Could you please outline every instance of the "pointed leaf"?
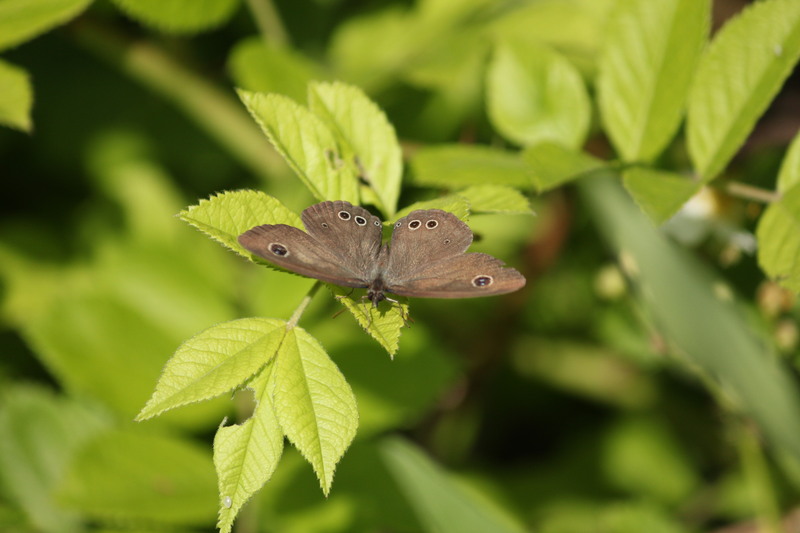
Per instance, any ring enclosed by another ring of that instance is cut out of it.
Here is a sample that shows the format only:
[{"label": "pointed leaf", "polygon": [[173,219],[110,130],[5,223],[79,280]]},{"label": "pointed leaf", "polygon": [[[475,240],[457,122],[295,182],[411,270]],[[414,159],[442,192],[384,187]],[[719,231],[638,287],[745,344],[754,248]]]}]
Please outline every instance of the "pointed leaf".
[{"label": "pointed leaf", "polygon": [[272,400],[270,380],[274,364],[271,364],[247,386],[254,392],[256,406],[252,416],[241,424],[219,428],[214,439],[214,462],[218,478],[219,494],[222,501],[219,513],[218,529],[223,532],[229,532],[235,518],[243,506],[271,477],[282,454],[284,434],[276,417]]},{"label": "pointed leaf", "polygon": [[179,214],[181,219],[202,231],[225,246],[246,257],[252,257],[251,253],[240,246],[237,240],[239,235],[257,225],[281,223],[303,228],[300,217],[286,207],[275,198],[260,192],[248,190],[221,193],[188,208]]},{"label": "pointed leaf", "polygon": [[30,132],[32,126],[30,114],[33,101],[32,89],[27,72],[4,61],[0,61],[0,124],[19,129],[26,132]]},{"label": "pointed leaf", "polygon": [[800,132],[798,132],[789,147],[783,160],[777,181],[776,188],[778,192],[785,192],[792,188],[800,182]]},{"label": "pointed leaf", "polygon": [[320,482],[323,492],[327,495],[330,489],[336,465],[354,438],[358,423],[356,401],[351,389],[334,363],[330,359],[316,339],[300,328],[294,328],[288,332],[277,357],[272,380],[274,384],[273,395],[276,415],[286,435],[313,467]]},{"label": "pointed leaf", "polygon": [[90,4],[92,0],[3,0],[0,4],[0,50],[15,46],[68,21],[78,15]]},{"label": "pointed leaf", "polygon": [[489,117],[499,132],[509,139],[521,145],[532,145],[545,140],[557,141],[571,147],[579,147],[586,138],[591,116],[590,102],[580,74],[566,59],[543,47],[503,43],[497,47],[487,73],[487,103]]},{"label": "pointed leaf", "polygon": [[158,382],[154,393],[136,419],[145,420],[173,408],[211,398],[232,390],[242,384],[273,358],[285,336],[285,322],[276,319],[248,318],[228,322],[214,326],[198,334],[181,345],[166,365]]},{"label": "pointed leaf", "polygon": [[501,150],[484,146],[472,145],[448,145],[418,150],[411,162],[413,173],[413,182],[420,185],[455,188],[476,185],[495,184],[527,189],[532,186],[529,170],[526,165],[515,152]]},{"label": "pointed leaf", "polygon": [[479,497],[475,492],[467,491],[448,476],[446,472],[418,449],[398,438],[390,438],[383,441],[380,445],[381,454],[388,468],[403,494],[410,504],[426,531],[433,531],[441,533],[482,533],[486,532],[503,533],[520,533],[525,530],[521,525],[502,513],[484,497]]},{"label": "pointed leaf", "polygon": [[188,440],[139,430],[128,429],[105,432],[81,448],[61,484],[57,494],[59,501],[83,514],[86,520],[115,521],[131,521],[183,525],[207,525],[214,517],[213,511],[216,500],[215,480],[210,455],[205,447]]},{"label": "pointed leaf", "polygon": [[793,291],[800,292],[800,184],[797,184],[784,193],[782,198],[768,207],[760,219],[757,230],[758,252],[758,260],[761,267],[769,276]]},{"label": "pointed leaf", "polygon": [[596,170],[604,168],[606,163],[587,154],[566,147],[560,144],[551,142],[545,142],[523,149],[522,158],[529,168],[531,180],[537,191],[543,192]]},{"label": "pointed leaf", "polygon": [[800,3],[795,0],[764,0],[748,6],[718,32],[698,67],[688,102],[687,137],[689,152],[696,170],[708,182],[720,173],[740,147],[758,119],[774,97],[800,57]]},{"label": "pointed leaf", "polygon": [[175,33],[193,33],[219,26],[232,16],[239,5],[239,0],[204,0],[199,2],[195,0],[112,0],[126,14],[142,23],[164,31]]},{"label": "pointed leaf", "polygon": [[270,141],[315,197],[319,200],[344,200],[358,205],[358,183],[353,168],[345,163],[334,134],[323,121],[309,110],[283,95],[256,93],[240,90],[239,94],[246,107],[268,137]]},{"label": "pointed leaf", "polygon": [[404,316],[408,316],[408,303],[404,301],[397,302],[382,302],[376,310],[368,300],[352,295],[352,289],[326,284],[339,302],[346,307],[355,318],[359,325],[368,333],[393,357],[399,347],[400,331],[405,324]]},{"label": "pointed leaf", "polygon": [[502,213],[518,213],[531,214],[532,212],[529,202],[525,196],[515,189],[504,185],[477,185],[461,190],[457,194],[465,199],[469,202],[471,212]]},{"label": "pointed leaf", "polygon": [[611,23],[607,31],[608,38],[600,60],[598,85],[600,110],[606,128],[617,151],[626,161],[651,160],[660,153],[676,132],[681,120],[691,78],[709,30],[710,16],[710,4],[708,0],[626,0],[619,3],[617,11],[610,19]]},{"label": "pointed leaf", "polygon": [[309,88],[309,104],[312,111],[323,120],[340,141],[342,147],[345,163],[353,166],[360,178],[372,188],[379,201],[378,206],[387,218],[392,216],[396,210],[399,195],[402,169],[402,154],[394,129],[381,109],[376,106],[358,87],[337,83],[312,83]]},{"label": "pointed leaf", "polygon": [[702,183],[676,174],[645,168],[633,168],[624,172],[623,179],[624,185],[641,209],[657,224],[665,222],[681,209],[684,203],[700,190]]}]

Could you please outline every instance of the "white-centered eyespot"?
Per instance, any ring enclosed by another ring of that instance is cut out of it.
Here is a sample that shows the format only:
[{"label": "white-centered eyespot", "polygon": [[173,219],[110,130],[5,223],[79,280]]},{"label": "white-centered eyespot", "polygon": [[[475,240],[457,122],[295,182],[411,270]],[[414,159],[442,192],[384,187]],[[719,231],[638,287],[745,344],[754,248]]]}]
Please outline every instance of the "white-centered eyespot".
[{"label": "white-centered eyespot", "polygon": [[338,212],[338,216],[340,219],[345,221],[350,220],[351,216],[352,215],[348,212],[343,210]]},{"label": "white-centered eyespot", "polygon": [[490,286],[494,281],[492,276],[484,275],[480,275],[472,278],[472,285],[479,288],[486,287]]},{"label": "white-centered eyespot", "polygon": [[437,220],[428,220],[425,225],[427,229],[433,229],[437,227],[439,223],[438,222]]},{"label": "white-centered eyespot", "polygon": [[396,229],[401,227],[402,226],[402,222],[399,221],[395,223],[394,228]]},{"label": "white-centered eyespot", "polygon": [[380,221],[376,220],[374,222],[373,220],[373,224],[377,227],[380,227],[381,225]]},{"label": "white-centered eyespot", "polygon": [[270,243],[268,249],[275,255],[281,257],[285,257],[289,255],[289,250],[283,244],[277,243]]},{"label": "white-centered eyespot", "polygon": [[330,225],[326,222],[322,222],[321,225],[324,228],[328,228],[329,226]]},{"label": "white-centered eyespot", "polygon": [[357,225],[361,226],[365,226],[367,222],[367,221],[364,217],[360,216],[355,216],[354,219]]},{"label": "white-centered eyespot", "polygon": [[413,231],[419,228],[422,224],[420,220],[411,220],[408,225],[409,229]]}]

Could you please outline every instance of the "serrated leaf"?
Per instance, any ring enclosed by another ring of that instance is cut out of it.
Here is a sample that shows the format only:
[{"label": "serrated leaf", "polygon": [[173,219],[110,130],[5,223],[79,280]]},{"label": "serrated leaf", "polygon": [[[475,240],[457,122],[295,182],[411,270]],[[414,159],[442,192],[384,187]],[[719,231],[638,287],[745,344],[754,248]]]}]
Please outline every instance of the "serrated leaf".
[{"label": "serrated leaf", "polygon": [[191,206],[179,214],[181,219],[202,231],[225,246],[246,257],[252,257],[252,254],[240,246],[237,240],[238,236],[253,227],[263,224],[286,224],[302,228],[301,218],[273,197],[260,192],[248,190],[221,193],[201,201],[197,205]]},{"label": "serrated leaf", "polygon": [[759,222],[756,234],[758,243],[758,262],[762,269],[772,278],[793,291],[800,292],[800,185],[798,183],[784,193],[781,199],[773,203],[766,209]]},{"label": "serrated leaf", "polygon": [[428,200],[416,202],[404,208],[397,213],[391,223],[407,215],[416,210],[431,209],[440,209],[455,214],[460,220],[465,220],[469,217],[470,211],[470,205],[468,199],[458,194],[453,194]]},{"label": "serrated leaf", "polygon": [[274,357],[284,337],[286,324],[282,320],[261,318],[246,318],[219,324],[200,333],[183,343],[166,364],[152,396],[136,418],[140,422],[170,409],[218,396],[239,386],[251,377]]},{"label": "serrated leaf", "polygon": [[478,145],[443,145],[419,150],[414,155],[411,161],[414,183],[420,185],[454,188],[488,184],[505,185],[528,190],[532,185],[528,168],[517,153]]},{"label": "serrated leaf", "polygon": [[645,168],[632,168],[624,172],[623,177],[624,185],[641,209],[657,224],[661,224],[670,218],[703,186],[700,182],[672,173]]},{"label": "serrated leaf", "polygon": [[310,109],[323,120],[339,140],[345,163],[353,166],[358,176],[372,188],[379,201],[377,205],[387,218],[392,216],[396,210],[399,195],[402,170],[402,153],[393,127],[388,121],[384,113],[359,88],[337,82],[335,83],[312,83],[309,87],[309,101]]},{"label": "serrated leaf", "polygon": [[502,533],[520,533],[525,530],[520,524],[500,512],[497,505],[490,503],[487,498],[478,496],[477,491],[467,491],[458,483],[451,479],[444,470],[412,445],[398,438],[388,438],[381,442],[379,449],[386,465],[400,490],[414,510],[417,517],[423,525],[425,531],[433,531],[443,533],[481,533],[485,532]]},{"label": "serrated leaf", "polygon": [[240,90],[239,95],[248,110],[267,136],[275,148],[280,153],[317,200],[344,200],[358,205],[358,183],[352,167],[344,162],[334,134],[321,119],[309,110],[283,95],[256,93]]},{"label": "serrated leaf", "polygon": [[376,310],[368,300],[352,296],[352,289],[326,284],[335,296],[348,310],[354,317],[360,326],[371,336],[393,357],[399,347],[400,331],[405,324],[404,317],[408,316],[409,309],[406,301],[392,302],[382,302]]},{"label": "serrated leaf", "polygon": [[786,153],[781,166],[777,180],[776,188],[778,192],[785,192],[792,188],[800,182],[800,133],[798,133],[791,143]]},{"label": "serrated leaf", "polygon": [[538,192],[544,192],[588,173],[604,168],[606,163],[587,154],[566,147],[557,143],[545,142],[523,149],[522,158],[529,168],[532,182]]},{"label": "serrated leaf", "polygon": [[57,493],[58,500],[83,514],[86,520],[143,521],[153,523],[191,525],[207,525],[213,518],[216,499],[215,481],[210,456],[207,449],[188,440],[128,429],[111,431],[102,434],[81,448],[64,478]]},{"label": "serrated leaf", "polygon": [[649,161],[659,154],[674,135],[680,123],[691,78],[709,30],[710,4],[708,0],[626,0],[619,3],[606,32],[608,37],[600,60],[598,86],[600,111],[607,131],[617,151],[627,161]]},{"label": "serrated leaf", "polygon": [[305,99],[308,85],[312,80],[321,78],[320,68],[303,54],[291,48],[266,41],[260,36],[253,36],[240,41],[235,45],[228,58],[228,67],[237,87],[250,91],[268,93],[280,93],[298,101]]},{"label": "serrated leaf", "polygon": [[32,89],[27,72],[4,61],[0,60],[0,124],[15,128],[30,133],[32,125],[30,114],[33,101]]},{"label": "serrated leaf", "polygon": [[284,435],[274,411],[270,380],[274,365],[270,365],[247,386],[254,392],[256,406],[252,416],[241,424],[219,428],[214,439],[214,462],[218,478],[219,494],[222,500],[219,512],[218,528],[225,533],[230,531],[234,520],[242,507],[271,477],[279,461],[283,449]]},{"label": "serrated leaf", "polygon": [[57,26],[65,23],[79,14],[90,4],[92,0],[3,0],[0,4],[0,51],[24,42]]},{"label": "serrated leaf", "polygon": [[144,24],[163,31],[182,34],[187,33],[193,33],[216,27],[227,21],[234,13],[240,4],[239,0],[113,0],[116,5],[130,17]]},{"label": "serrated leaf", "polygon": [[355,398],[347,382],[316,339],[300,328],[293,328],[288,332],[275,361],[272,392],[277,417],[286,435],[311,465],[316,473],[323,491],[327,495],[330,489],[336,465],[354,438],[358,423],[358,416]]},{"label": "serrated leaf", "polygon": [[529,202],[525,196],[515,189],[507,186],[499,185],[477,185],[458,191],[457,195],[467,199],[471,212],[502,213],[510,213],[531,214],[532,212]]},{"label": "serrated leaf", "polygon": [[765,0],[751,4],[719,30],[698,67],[688,101],[687,134],[688,149],[696,170],[706,182],[716,177],[724,168],[742,144],[758,119],[774,97],[800,57],[800,3],[795,0]]},{"label": "serrated leaf", "polygon": [[73,510],[66,509],[54,499],[53,494],[56,485],[62,478],[77,451],[89,440],[104,429],[110,422],[70,398],[56,395],[44,388],[6,383],[0,396],[0,433],[3,437],[0,441],[0,482],[6,503],[12,503],[27,515],[29,528],[46,533],[57,533],[79,530],[80,515]]},{"label": "serrated leaf", "polygon": [[546,48],[529,45],[522,46],[511,43],[501,43],[496,49],[487,71],[487,99],[488,113],[492,123],[502,135],[521,145],[528,146],[547,140],[560,142],[571,147],[579,147],[586,138],[591,116],[590,102],[580,74],[567,60]]}]

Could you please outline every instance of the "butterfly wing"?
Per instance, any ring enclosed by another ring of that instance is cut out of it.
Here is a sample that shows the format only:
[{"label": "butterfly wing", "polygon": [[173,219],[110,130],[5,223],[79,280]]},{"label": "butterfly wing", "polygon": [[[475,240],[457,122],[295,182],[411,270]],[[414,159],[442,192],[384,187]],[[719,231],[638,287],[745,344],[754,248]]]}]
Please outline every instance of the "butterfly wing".
[{"label": "butterfly wing", "polygon": [[472,241],[473,235],[468,226],[452,213],[439,210],[418,210],[397,221],[392,236],[388,264],[383,276],[387,291],[404,296],[442,298],[465,298],[501,294],[514,291],[525,285],[525,279],[517,270],[503,267],[503,262],[487,254],[465,253]]},{"label": "butterfly wing", "polygon": [[489,255],[480,253],[461,254],[427,264],[413,272],[387,281],[387,292],[410,297],[445,298],[467,298],[502,294],[515,291],[525,286],[526,280],[516,269],[504,267],[503,262]]}]

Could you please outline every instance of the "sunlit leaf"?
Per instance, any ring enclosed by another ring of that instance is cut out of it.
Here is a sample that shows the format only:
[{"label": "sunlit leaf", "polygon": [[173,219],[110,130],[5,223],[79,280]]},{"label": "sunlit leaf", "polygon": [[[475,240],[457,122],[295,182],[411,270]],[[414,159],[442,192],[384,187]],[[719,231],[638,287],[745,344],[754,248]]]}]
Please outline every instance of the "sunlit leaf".
[{"label": "sunlit leaf", "polygon": [[599,67],[599,106],[606,128],[617,151],[627,161],[643,160],[648,161],[657,156],[672,137],[679,126],[690,81],[709,29],[710,5],[708,0],[627,0],[619,3],[617,10],[610,19],[607,37]]},{"label": "sunlit leaf", "polygon": [[332,483],[335,467],[355,436],[358,423],[357,407],[353,393],[343,376],[316,339],[300,328],[293,328],[287,332],[276,359],[272,378],[273,388],[272,392],[276,415],[287,437],[313,467],[324,493],[328,494]]},{"label": "sunlit leaf", "polygon": [[787,151],[781,166],[777,181],[776,188],[778,192],[786,192],[792,188],[800,182],[800,133],[798,133],[793,140]]},{"label": "sunlit leaf", "polygon": [[284,158],[300,179],[318,200],[344,200],[358,205],[358,183],[352,167],[344,162],[335,135],[321,119],[309,110],[283,95],[275,94],[254,93],[241,90],[238,94],[253,117],[259,124],[275,148]]},{"label": "sunlit leaf", "polygon": [[416,210],[433,209],[440,209],[455,214],[460,220],[465,220],[469,217],[470,209],[470,204],[467,198],[458,194],[450,194],[452,195],[443,196],[428,200],[416,202],[400,210],[395,216],[392,222],[407,215]]},{"label": "sunlit leaf", "polygon": [[696,170],[706,182],[713,179],[721,172],[744,141],[758,119],[772,100],[800,57],[800,3],[795,0],[765,0],[751,4],[719,30],[698,67],[688,101],[687,138],[689,152]]},{"label": "sunlit leaf", "polygon": [[469,203],[471,212],[504,213],[521,213],[528,214],[532,213],[529,202],[526,197],[514,188],[502,185],[476,185],[459,191],[458,195],[466,199]]},{"label": "sunlit leaf", "polygon": [[544,141],[556,141],[571,147],[579,147],[586,137],[591,116],[589,98],[580,75],[567,60],[543,47],[514,45],[510,43],[502,43],[496,49],[487,74],[487,100],[488,112],[494,126],[506,137],[521,145],[531,145]]},{"label": "sunlit leaf", "polygon": [[136,419],[145,420],[173,408],[211,398],[232,390],[245,382],[274,357],[282,342],[285,332],[285,321],[263,318],[245,318],[213,326],[191,338],[181,345],[166,365],[156,386],[156,390]]},{"label": "sunlit leaf", "polygon": [[378,308],[374,308],[369,300],[351,296],[354,290],[328,284],[330,290],[355,318],[360,326],[368,333],[392,356],[398,351],[401,327],[405,326],[405,319],[408,315],[409,309],[408,303],[403,301],[393,302],[386,301],[381,303]]},{"label": "sunlit leaf", "polygon": [[782,198],[769,206],[760,219],[757,231],[758,247],[758,260],[761,267],[769,276],[793,291],[800,292],[800,184],[796,184],[785,192]]},{"label": "sunlit leaf", "polygon": [[383,112],[357,87],[340,83],[312,83],[309,88],[309,104],[312,111],[321,118],[340,141],[343,150],[342,157],[347,165],[353,165],[359,177],[372,188],[380,202],[378,206],[386,217],[390,217],[394,214],[399,195],[402,170],[402,155],[394,129]]},{"label": "sunlit leaf", "polygon": [[78,15],[90,4],[93,0],[3,0],[0,4],[0,50],[19,44],[68,21]]},{"label": "sunlit leaf", "polygon": [[0,61],[0,124],[19,129],[30,133],[32,126],[30,114],[33,101],[33,93],[27,72],[4,61]]},{"label": "sunlit leaf", "polygon": [[193,33],[209,29],[220,25],[230,18],[240,4],[240,0],[113,0],[116,5],[130,17],[142,23],[160,30],[175,33]]}]

